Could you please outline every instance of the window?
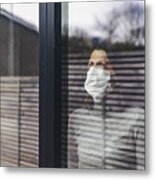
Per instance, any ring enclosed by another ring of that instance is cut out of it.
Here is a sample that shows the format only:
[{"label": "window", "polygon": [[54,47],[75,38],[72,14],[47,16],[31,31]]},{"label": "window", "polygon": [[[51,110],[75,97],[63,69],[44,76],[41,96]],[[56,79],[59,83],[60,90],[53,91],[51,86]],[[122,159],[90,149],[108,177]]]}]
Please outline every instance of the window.
[{"label": "window", "polygon": [[39,16],[38,4],[1,4],[0,9],[0,162],[1,166],[18,167],[38,167],[39,163],[39,91],[39,25]]},{"label": "window", "polygon": [[143,170],[145,167],[145,162],[144,111],[145,107],[144,102],[144,90],[145,86],[144,77],[145,52],[144,35],[144,1],[122,2],[113,2],[74,2],[68,4],[68,29],[69,33],[68,42],[68,82],[62,80],[63,90],[68,90],[68,106],[67,153],[67,168],[88,168],[111,169],[139,169]]},{"label": "window", "polygon": [[[5,42],[0,44],[0,68],[0,112],[1,134],[0,148],[1,166],[36,167],[69,168],[89,169],[93,168],[98,169],[124,169],[145,170],[145,46],[144,1],[134,1],[88,2],[51,3],[29,4],[2,4],[0,14],[0,42]],[[30,13],[20,13],[25,10]]]}]

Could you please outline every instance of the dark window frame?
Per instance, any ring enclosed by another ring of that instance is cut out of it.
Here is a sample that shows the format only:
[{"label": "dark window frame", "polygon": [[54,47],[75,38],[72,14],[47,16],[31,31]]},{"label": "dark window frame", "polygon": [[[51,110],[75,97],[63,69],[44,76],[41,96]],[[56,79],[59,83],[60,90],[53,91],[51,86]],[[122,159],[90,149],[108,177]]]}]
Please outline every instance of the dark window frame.
[{"label": "dark window frame", "polygon": [[39,137],[39,167],[44,167],[61,168],[61,63],[62,59],[61,54],[61,3],[41,3],[39,8],[40,22],[40,48],[39,83]]}]

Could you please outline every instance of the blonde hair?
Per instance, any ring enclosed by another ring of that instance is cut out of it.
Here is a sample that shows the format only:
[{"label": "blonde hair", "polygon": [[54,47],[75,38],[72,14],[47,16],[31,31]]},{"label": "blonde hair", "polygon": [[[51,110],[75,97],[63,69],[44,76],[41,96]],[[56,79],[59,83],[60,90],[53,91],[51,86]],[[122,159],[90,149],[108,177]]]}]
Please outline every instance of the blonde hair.
[{"label": "blonde hair", "polygon": [[107,54],[106,51],[102,50],[94,49],[96,50],[93,50],[90,56],[90,59],[105,58],[107,58]]}]

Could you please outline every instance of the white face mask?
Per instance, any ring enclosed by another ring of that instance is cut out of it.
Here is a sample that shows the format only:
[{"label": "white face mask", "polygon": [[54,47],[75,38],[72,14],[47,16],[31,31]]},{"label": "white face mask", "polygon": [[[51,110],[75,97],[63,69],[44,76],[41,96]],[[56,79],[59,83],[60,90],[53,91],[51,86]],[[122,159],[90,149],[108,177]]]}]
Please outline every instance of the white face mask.
[{"label": "white face mask", "polygon": [[108,82],[110,79],[110,72],[107,70],[101,69],[103,68],[90,67],[89,71],[88,69],[86,80],[84,85],[85,89],[88,93],[89,94],[90,94],[95,102],[99,101],[103,98],[105,90],[108,84]]}]

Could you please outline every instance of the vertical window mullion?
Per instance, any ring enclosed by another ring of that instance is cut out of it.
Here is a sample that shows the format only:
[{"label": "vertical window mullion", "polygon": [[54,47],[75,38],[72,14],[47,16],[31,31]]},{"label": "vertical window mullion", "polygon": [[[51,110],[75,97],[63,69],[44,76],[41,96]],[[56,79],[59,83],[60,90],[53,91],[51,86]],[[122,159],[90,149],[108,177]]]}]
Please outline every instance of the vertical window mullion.
[{"label": "vertical window mullion", "polygon": [[40,148],[39,157],[40,167],[61,167],[61,108],[61,3],[50,3],[44,4],[44,3],[40,5],[40,103],[40,132],[39,130],[40,136]]}]

